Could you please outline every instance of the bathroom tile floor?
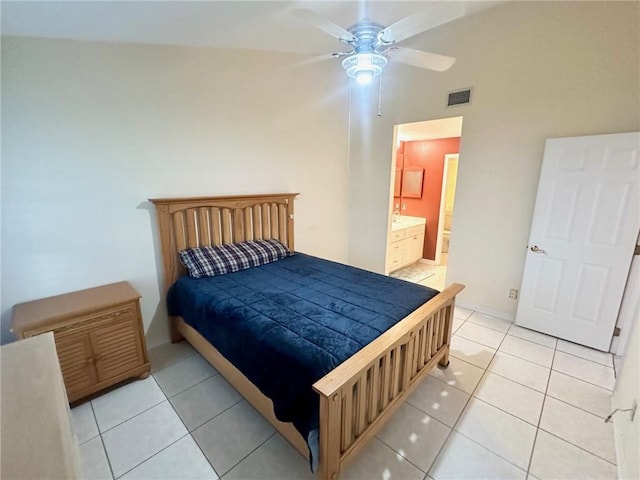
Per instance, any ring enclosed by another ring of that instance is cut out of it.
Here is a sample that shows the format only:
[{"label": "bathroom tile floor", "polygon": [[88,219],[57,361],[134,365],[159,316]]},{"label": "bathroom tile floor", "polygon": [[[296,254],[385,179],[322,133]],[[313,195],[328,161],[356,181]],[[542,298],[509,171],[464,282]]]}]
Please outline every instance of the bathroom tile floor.
[{"label": "bathroom tile floor", "polygon": [[[518,327],[500,319],[456,307],[449,368],[433,370],[362,453],[341,474],[342,479],[466,479],[477,478],[534,479],[617,478],[612,425],[603,422],[609,411],[615,372],[611,356]],[[71,409],[86,479],[313,479],[306,462],[219,374],[186,343],[163,345],[151,350],[152,374],[148,379],[135,381]]]},{"label": "bathroom tile floor", "polygon": [[434,274],[421,281],[419,284],[441,291],[445,289],[445,284],[447,268],[447,264],[440,265],[438,266],[419,263],[427,272]]}]

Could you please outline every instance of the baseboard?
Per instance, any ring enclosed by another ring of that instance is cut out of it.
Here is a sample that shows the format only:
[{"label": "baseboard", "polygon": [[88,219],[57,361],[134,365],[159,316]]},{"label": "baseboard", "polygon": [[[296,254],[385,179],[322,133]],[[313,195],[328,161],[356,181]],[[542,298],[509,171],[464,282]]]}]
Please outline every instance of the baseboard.
[{"label": "baseboard", "polygon": [[515,315],[511,313],[506,312],[493,309],[483,305],[475,304],[456,299],[456,306],[457,306],[471,310],[487,315],[499,318],[508,322],[515,323]]},{"label": "baseboard", "polygon": [[170,343],[170,339],[168,335],[164,335],[166,336],[151,338],[146,338],[146,342],[147,348],[148,350],[159,346],[165,344]]}]

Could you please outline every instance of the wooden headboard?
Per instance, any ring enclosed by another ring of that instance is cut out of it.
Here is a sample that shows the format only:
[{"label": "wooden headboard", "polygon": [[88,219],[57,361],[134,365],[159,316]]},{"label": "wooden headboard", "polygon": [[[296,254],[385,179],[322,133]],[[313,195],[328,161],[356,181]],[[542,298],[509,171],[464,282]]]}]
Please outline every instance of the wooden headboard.
[{"label": "wooden headboard", "polygon": [[213,246],[250,240],[267,239],[277,239],[287,246],[290,250],[294,250],[294,200],[298,193],[278,194],[208,197],[165,198],[148,199],[156,206],[164,269],[165,291],[186,271],[179,259],[178,252],[184,249],[203,246]]}]

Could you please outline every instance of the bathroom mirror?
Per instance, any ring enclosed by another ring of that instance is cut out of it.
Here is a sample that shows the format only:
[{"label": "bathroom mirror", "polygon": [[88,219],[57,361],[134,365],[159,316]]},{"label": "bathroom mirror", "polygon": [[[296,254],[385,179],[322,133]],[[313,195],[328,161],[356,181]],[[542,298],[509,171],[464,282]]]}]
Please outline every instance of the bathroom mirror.
[{"label": "bathroom mirror", "polygon": [[405,167],[402,182],[402,196],[410,198],[422,198],[423,186],[424,168],[414,167]]}]

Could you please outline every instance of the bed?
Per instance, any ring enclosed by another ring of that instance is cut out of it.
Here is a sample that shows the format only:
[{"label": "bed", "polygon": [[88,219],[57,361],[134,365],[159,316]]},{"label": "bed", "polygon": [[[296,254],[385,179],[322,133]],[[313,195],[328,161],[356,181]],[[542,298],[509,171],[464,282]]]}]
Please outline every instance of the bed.
[{"label": "bed", "polygon": [[[444,367],[448,366],[449,346],[455,297],[465,286],[454,284],[410,312],[400,321],[313,383],[313,389],[318,396],[319,448],[319,477],[325,480],[337,478],[344,467],[376,433],[428,372],[437,365]],[[186,273],[177,253],[188,248],[244,242],[248,240],[276,239],[294,252],[294,200],[297,194],[270,194],[217,197],[151,199],[157,209],[158,229],[164,272],[164,286],[166,292]],[[291,423],[277,420],[271,400],[197,330],[180,317],[170,317],[171,341],[176,342],[185,339],[205,358],[303,455],[309,459],[308,442]],[[296,254],[297,262],[305,262],[305,256]]]}]

